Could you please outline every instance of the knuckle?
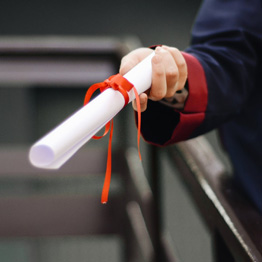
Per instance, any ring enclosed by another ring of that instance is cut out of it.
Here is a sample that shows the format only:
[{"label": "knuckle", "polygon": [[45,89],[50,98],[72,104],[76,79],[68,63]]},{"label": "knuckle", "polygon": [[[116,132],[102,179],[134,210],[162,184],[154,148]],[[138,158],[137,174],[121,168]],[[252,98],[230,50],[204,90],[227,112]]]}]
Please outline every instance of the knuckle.
[{"label": "knuckle", "polygon": [[178,55],[176,54],[180,54],[180,50],[178,48],[174,47],[173,47],[169,49],[171,50],[170,51],[174,53],[172,54]]},{"label": "knuckle", "polygon": [[154,73],[156,77],[162,77],[164,75],[164,71],[160,68],[156,68]]},{"label": "knuckle", "polygon": [[170,68],[166,70],[166,77],[169,78],[175,78],[175,80],[178,76],[178,70],[175,68]]},{"label": "knuckle", "polygon": [[186,62],[185,61],[181,59],[181,61],[180,59],[177,63],[177,65],[182,74],[186,74],[187,69]]}]

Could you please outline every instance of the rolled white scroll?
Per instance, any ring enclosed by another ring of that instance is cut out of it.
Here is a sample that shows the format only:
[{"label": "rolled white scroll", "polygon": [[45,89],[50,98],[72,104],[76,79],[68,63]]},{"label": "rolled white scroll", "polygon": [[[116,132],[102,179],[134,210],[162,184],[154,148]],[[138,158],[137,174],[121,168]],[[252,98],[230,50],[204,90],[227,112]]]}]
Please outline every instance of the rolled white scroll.
[{"label": "rolled white scroll", "polygon": [[[34,144],[31,148],[29,154],[29,159],[31,164],[39,168],[52,169],[56,169],[60,167],[79,149],[113,118],[123,107],[125,103],[123,96],[120,92],[109,88],[103,92],[85,106],[80,109],[54,129]],[[123,76],[137,88],[138,95],[144,92],[151,87],[152,70],[151,60],[154,55],[154,52]],[[128,92],[129,96],[129,103],[136,98],[133,90]]]}]

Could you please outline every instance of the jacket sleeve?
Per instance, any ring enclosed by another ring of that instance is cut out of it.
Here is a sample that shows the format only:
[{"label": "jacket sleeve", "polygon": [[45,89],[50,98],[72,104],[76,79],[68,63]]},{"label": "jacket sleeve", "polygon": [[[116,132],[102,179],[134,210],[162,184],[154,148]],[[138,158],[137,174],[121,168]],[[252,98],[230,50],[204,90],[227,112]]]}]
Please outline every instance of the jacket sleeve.
[{"label": "jacket sleeve", "polygon": [[261,53],[262,45],[261,34],[262,36],[261,0],[254,0],[250,1],[242,0],[232,0],[228,1],[218,0],[208,0],[203,2],[194,26],[192,33],[192,43],[183,53],[188,69],[188,97],[183,110],[176,110],[165,106],[157,102],[149,101],[148,108],[142,115],[142,126],[141,130],[144,138],[151,143],[163,146],[169,144],[174,143],[191,138],[205,133],[219,126],[239,114],[245,106],[246,101],[252,92],[255,92],[255,82],[259,60]]}]

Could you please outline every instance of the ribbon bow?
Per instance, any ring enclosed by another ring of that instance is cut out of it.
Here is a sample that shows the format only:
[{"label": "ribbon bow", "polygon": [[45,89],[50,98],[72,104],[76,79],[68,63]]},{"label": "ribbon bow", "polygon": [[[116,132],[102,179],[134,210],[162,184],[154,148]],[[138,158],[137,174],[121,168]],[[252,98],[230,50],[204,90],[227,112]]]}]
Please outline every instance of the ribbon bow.
[{"label": "ribbon bow", "polygon": [[[141,160],[140,145],[140,140],[141,118],[141,114],[140,101],[138,93],[135,87],[125,78],[121,74],[117,74],[110,77],[103,82],[97,83],[93,85],[87,90],[84,101],[85,106],[90,100],[93,94],[96,90],[100,89],[100,92],[102,92],[108,88],[112,88],[117,91],[118,91],[122,94],[125,101],[124,108],[129,102],[129,97],[128,93],[132,88],[135,94],[138,114],[138,130],[137,139],[138,151],[140,160]],[[93,136],[93,139],[100,139],[106,135],[110,131],[108,147],[107,166],[106,171],[103,188],[101,198],[101,203],[105,204],[108,200],[108,196],[109,192],[111,176],[111,166],[112,158],[111,160],[112,151],[112,147],[113,125],[113,118],[105,126],[105,130],[102,136]]]}]

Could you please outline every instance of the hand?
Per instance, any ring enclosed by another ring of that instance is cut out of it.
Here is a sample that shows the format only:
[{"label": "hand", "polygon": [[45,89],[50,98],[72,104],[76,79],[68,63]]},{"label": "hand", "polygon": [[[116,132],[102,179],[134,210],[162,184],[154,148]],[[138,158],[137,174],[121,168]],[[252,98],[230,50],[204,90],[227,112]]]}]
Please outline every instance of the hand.
[{"label": "hand", "polygon": [[[165,98],[172,98],[178,90],[182,90],[186,82],[187,78],[187,66],[184,58],[181,52],[176,48],[165,46],[155,48],[155,54],[152,60],[152,84],[150,89],[145,93],[140,94],[141,112],[145,111],[147,107],[147,103],[148,99],[155,101],[161,100]],[[140,48],[131,52],[122,59],[120,67],[120,74],[123,75],[150,54],[153,50],[146,48]],[[133,107],[136,111],[136,104],[133,100]]]}]

